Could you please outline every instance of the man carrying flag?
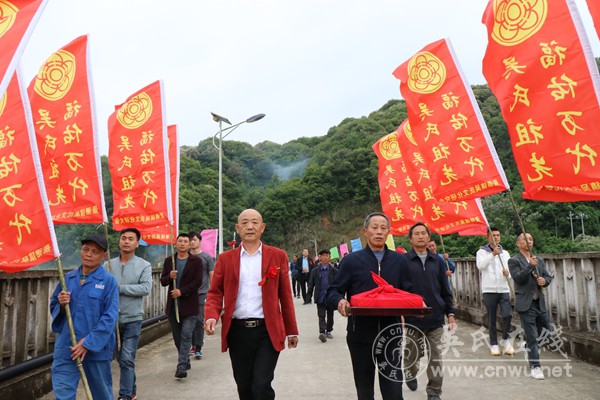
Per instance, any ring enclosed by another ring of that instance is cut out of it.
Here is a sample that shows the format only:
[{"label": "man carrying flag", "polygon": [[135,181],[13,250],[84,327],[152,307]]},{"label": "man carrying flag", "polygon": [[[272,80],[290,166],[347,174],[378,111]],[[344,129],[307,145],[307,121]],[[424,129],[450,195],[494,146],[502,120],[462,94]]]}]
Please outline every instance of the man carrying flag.
[{"label": "man carrying flag", "polygon": [[[189,253],[190,245],[190,235],[183,233],[177,236],[175,260],[175,265],[173,265],[173,257],[167,257],[164,262],[160,280],[162,286],[168,286],[169,290],[167,298],[166,311],[171,328],[173,337],[178,353],[178,362],[175,375],[176,378],[187,378],[187,370],[191,368],[189,353],[192,343],[192,338],[199,310],[198,290],[202,284],[204,271],[202,259]],[[178,318],[175,310],[176,306],[178,310]]]},{"label": "man carrying flag", "polygon": [[[75,360],[81,359],[92,396],[96,400],[113,400],[112,385],[111,362],[116,341],[115,327],[117,322],[119,310],[119,299],[118,286],[114,277],[100,265],[106,256],[108,245],[104,237],[93,234],[82,240],[81,256],[82,264],[76,269],[65,275],[66,291],[63,291],[60,284],[56,288],[50,301],[50,310],[52,318],[52,331],[57,333],[51,370],[53,388],[56,399],[75,399],[80,375]],[[68,303],[71,312],[77,343],[72,347],[65,309]]]}]

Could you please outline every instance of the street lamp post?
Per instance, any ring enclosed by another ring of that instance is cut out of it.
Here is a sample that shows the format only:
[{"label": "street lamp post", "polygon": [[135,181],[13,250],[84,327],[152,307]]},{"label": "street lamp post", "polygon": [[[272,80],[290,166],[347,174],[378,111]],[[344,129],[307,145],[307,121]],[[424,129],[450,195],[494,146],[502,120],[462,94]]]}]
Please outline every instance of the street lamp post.
[{"label": "street lamp post", "polygon": [[[213,120],[219,123],[219,130],[213,137],[213,146],[219,151],[218,192],[218,204],[219,224],[218,228],[219,244],[218,254],[223,253],[223,245],[224,241],[223,236],[223,206],[222,183],[222,140],[235,130],[236,128],[245,123],[250,123],[255,122],[265,117],[265,114],[258,114],[236,124],[232,124],[228,119],[211,112]],[[231,126],[229,126],[223,129],[223,122]],[[218,147],[215,142],[218,136]],[[224,131],[228,131],[227,133],[223,134]]]}]

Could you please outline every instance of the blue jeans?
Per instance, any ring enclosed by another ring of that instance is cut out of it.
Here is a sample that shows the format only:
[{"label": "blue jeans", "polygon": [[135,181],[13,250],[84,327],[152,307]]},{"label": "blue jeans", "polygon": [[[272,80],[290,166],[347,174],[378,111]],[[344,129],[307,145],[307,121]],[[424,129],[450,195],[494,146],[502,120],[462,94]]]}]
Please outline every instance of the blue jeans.
[{"label": "blue jeans", "polygon": [[207,294],[203,293],[199,295],[199,302],[200,306],[199,309],[199,314],[197,315],[197,319],[196,324],[193,335],[192,344],[197,350],[201,350],[204,342],[204,307],[206,302],[206,298]]},{"label": "blue jeans", "polygon": [[531,368],[540,367],[538,337],[542,333],[540,328],[544,328],[551,332],[551,326],[549,317],[547,312],[540,309],[539,302],[534,300],[527,311],[519,313],[522,327],[525,333],[529,364]]},{"label": "blue jeans", "polygon": [[[80,372],[73,360],[54,359],[51,368],[52,383],[55,399],[60,400],[76,400],[77,387],[80,379]],[[83,362],[83,366],[92,397],[96,400],[113,400],[111,366],[111,360],[92,361],[85,359]]]},{"label": "blue jeans", "polygon": [[142,320],[119,324],[119,330],[121,342],[121,350],[117,352],[117,360],[120,367],[120,382],[119,397],[123,397],[130,399],[136,392],[135,358],[141,331]]}]

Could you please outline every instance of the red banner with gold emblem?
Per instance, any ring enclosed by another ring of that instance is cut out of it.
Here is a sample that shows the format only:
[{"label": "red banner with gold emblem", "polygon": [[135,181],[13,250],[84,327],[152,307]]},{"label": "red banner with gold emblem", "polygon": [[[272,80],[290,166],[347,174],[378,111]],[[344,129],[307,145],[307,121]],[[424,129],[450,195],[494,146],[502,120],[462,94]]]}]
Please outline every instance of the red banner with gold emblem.
[{"label": "red banner with gold emblem", "polygon": [[422,156],[423,151],[416,141],[409,123],[404,123],[399,127],[397,136],[400,149],[405,156],[405,160],[408,173],[412,178],[418,191],[410,197],[420,202],[420,207],[413,207],[414,211],[413,219],[418,219],[421,212],[431,230],[441,234],[449,234],[488,226],[480,199],[463,199],[455,201],[436,201],[438,197],[434,190],[432,175],[429,171],[430,166]]},{"label": "red banner with gold emblem", "polygon": [[108,162],[112,181],[114,208],[112,220],[114,230],[120,230],[133,225],[139,229],[151,228],[172,223],[171,190],[167,146],[167,132],[164,113],[162,81],[156,81],[129,97],[125,103],[116,107],[116,111],[110,116],[108,122],[109,144]]},{"label": "red banner with gold emblem", "polygon": [[438,199],[444,201],[459,201],[484,197],[506,190],[509,186],[486,126],[472,91],[459,67],[449,42],[443,39],[428,45],[395,70],[394,75],[401,81],[400,88],[402,95],[406,101],[409,121],[414,133],[414,139],[422,150],[421,154],[424,160],[428,164],[432,187]]},{"label": "red banner with gold emblem", "polygon": [[600,76],[574,2],[570,0],[522,0],[514,2],[507,0],[492,0],[488,4],[482,19],[488,30],[488,45],[483,62],[483,73],[491,89],[499,101],[510,134],[513,153],[524,185],[524,197],[535,200],[556,201],[580,201],[600,199],[600,169],[597,164],[600,150],[600,135],[596,134],[600,123]]},{"label": "red banner with gold emblem", "polygon": [[600,2],[597,0],[587,0],[587,5],[593,20],[597,35],[600,37]]},{"label": "red banner with gold emblem", "polygon": [[45,7],[48,0],[2,0],[0,6],[0,97],[7,88],[20,59],[21,55],[38,20]]},{"label": "red banner with gold emblem", "polygon": [[[173,227],[173,236],[172,240],[174,244],[178,233],[178,212],[179,206],[178,202],[179,190],[180,162],[180,154],[178,142],[177,125],[168,125],[168,147],[171,189],[171,202],[173,213],[174,226]],[[170,225],[163,225],[153,228],[143,228],[141,232],[143,240],[150,244],[170,244],[171,230]]]},{"label": "red banner with gold emblem", "polygon": [[395,131],[383,137],[375,143],[372,147],[378,159],[378,180],[380,192],[380,199],[383,213],[387,215],[391,222],[390,232],[394,235],[402,235],[408,232],[410,226],[420,220],[411,218],[415,214],[411,208],[418,207],[418,203],[412,194],[417,191],[413,186],[412,181],[408,175],[403,156],[399,148],[397,135],[399,131]]},{"label": "red banner with gold emblem", "polygon": [[453,202],[441,202],[436,200],[431,182],[431,175],[428,170],[429,165],[425,162],[407,120],[400,125],[397,131],[384,137],[372,147],[379,158],[379,175],[380,193],[383,211],[390,218],[394,234],[401,234],[406,233],[411,225],[418,221],[426,222],[430,229],[440,234],[448,234],[487,226],[487,222],[479,199],[462,200]]},{"label": "red banner with gold emblem", "polygon": [[100,160],[94,114],[90,74],[88,68],[88,36],[81,36],[51,55],[40,68],[37,75],[30,84],[28,89],[43,173],[53,220],[55,224],[90,223],[98,223],[107,222],[102,184]]},{"label": "red banner with gold emblem", "polygon": [[58,257],[59,253],[40,168],[32,121],[28,113],[27,94],[21,87],[15,73],[4,95],[0,101],[0,270],[7,272],[18,272]]}]

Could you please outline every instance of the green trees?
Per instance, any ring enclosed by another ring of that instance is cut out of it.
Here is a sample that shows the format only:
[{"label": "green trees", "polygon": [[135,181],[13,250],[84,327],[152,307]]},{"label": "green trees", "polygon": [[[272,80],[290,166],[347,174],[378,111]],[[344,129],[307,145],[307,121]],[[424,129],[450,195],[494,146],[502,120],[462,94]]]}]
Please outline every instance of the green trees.
[{"label": "green trees", "polygon": [[[377,159],[371,147],[381,137],[395,130],[406,117],[406,103],[400,100],[391,100],[365,118],[347,118],[328,130],[324,136],[304,137],[282,144],[263,142],[256,145],[228,140],[223,144],[223,179],[224,235],[226,241],[232,240],[237,216],[244,208],[256,208],[263,214],[267,227],[264,237],[265,242],[286,249],[290,255],[305,247],[313,248],[315,239],[319,248],[330,247],[360,236],[362,219],[369,212],[381,210],[377,180]],[[483,198],[483,204],[489,223],[501,229],[505,248],[513,254],[516,234],[520,231],[520,224],[513,208],[513,201],[525,226],[536,238],[536,252],[600,251],[600,208],[598,202],[554,203],[535,202],[522,199],[522,184],[515,163],[507,130],[496,99],[486,85],[477,85],[472,88],[512,189],[512,194],[505,193]],[[195,146],[181,147],[180,212],[180,231],[216,228],[218,224],[218,153],[209,137]],[[95,226],[57,226],[60,248],[71,263],[78,263],[78,239]],[[485,238],[448,235],[444,239],[447,250],[453,257],[472,256],[481,245],[486,243]],[[112,215],[112,195],[106,157],[102,156],[104,188],[108,215]],[[395,239],[398,244],[409,247],[406,237]],[[112,251],[117,249],[116,236],[110,240]]]}]

